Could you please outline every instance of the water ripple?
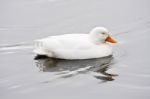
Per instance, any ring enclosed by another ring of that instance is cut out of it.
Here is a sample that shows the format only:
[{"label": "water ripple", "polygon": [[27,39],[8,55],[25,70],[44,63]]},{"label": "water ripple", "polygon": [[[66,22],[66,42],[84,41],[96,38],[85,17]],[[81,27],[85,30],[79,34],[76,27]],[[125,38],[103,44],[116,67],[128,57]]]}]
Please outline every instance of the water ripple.
[{"label": "water ripple", "polygon": [[33,46],[31,44],[27,43],[20,43],[16,44],[6,44],[0,45],[0,54],[10,54],[18,52],[22,51],[20,52],[25,52],[22,50],[29,50],[33,49]]}]

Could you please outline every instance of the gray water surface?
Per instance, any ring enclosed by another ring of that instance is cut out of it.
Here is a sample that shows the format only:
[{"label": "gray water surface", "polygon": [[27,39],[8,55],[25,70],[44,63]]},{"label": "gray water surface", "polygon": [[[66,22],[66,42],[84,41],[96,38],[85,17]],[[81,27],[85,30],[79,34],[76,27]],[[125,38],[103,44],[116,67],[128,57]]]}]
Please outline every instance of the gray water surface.
[{"label": "gray water surface", "polygon": [[[0,3],[0,99],[71,99],[145,99],[149,99],[150,97],[150,48],[149,44],[150,40],[150,17],[149,8],[150,0],[1,0]],[[114,52],[113,56],[106,57],[98,59],[84,60],[61,60],[48,58],[42,59],[34,59],[35,56],[32,51],[33,49],[32,45],[34,40],[52,35],[58,35],[68,33],[87,33],[96,26],[103,26],[108,28],[110,32],[117,40],[119,44],[112,45]]]}]

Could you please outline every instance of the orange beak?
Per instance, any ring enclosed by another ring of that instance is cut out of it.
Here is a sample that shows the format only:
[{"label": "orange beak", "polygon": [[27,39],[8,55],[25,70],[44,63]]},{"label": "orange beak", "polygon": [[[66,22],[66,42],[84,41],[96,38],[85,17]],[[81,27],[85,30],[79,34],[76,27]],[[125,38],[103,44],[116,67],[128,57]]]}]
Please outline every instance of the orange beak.
[{"label": "orange beak", "polygon": [[116,39],[115,41],[110,35],[104,40],[111,43],[117,43]]}]

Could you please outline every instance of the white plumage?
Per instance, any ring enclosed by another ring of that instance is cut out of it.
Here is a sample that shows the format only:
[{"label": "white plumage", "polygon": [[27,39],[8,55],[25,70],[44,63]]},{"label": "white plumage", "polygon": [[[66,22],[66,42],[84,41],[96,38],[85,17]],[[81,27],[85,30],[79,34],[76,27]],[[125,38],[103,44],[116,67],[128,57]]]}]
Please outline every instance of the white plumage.
[{"label": "white plumage", "polygon": [[55,36],[51,36],[43,39],[35,40],[35,47],[34,52],[39,55],[45,55],[49,57],[51,57],[63,59],[83,59],[98,58],[107,56],[112,55],[112,48],[106,43],[106,39],[107,39],[109,35],[107,34],[108,30],[102,27],[98,27],[94,29],[89,33],[91,34],[67,34]]}]

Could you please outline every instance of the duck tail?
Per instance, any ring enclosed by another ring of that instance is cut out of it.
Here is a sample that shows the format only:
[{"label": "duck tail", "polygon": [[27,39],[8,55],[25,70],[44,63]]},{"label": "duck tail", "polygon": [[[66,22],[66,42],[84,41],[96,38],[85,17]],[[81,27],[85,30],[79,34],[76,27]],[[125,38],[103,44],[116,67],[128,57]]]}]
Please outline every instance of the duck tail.
[{"label": "duck tail", "polygon": [[42,41],[38,40],[37,40],[35,41],[34,42],[34,48],[33,52],[39,55],[46,55],[47,54],[44,49],[44,45]]}]

